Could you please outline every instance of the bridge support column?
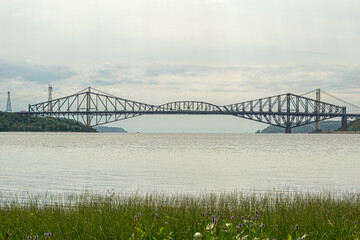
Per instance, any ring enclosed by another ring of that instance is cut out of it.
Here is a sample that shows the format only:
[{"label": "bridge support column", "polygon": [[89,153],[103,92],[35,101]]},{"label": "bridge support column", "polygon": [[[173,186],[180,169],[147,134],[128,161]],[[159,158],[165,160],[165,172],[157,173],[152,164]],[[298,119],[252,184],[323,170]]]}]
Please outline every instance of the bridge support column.
[{"label": "bridge support column", "polygon": [[[342,116],[341,123],[341,128],[344,132],[347,128],[347,118],[344,114],[344,116]],[[346,107],[343,108],[343,113],[346,114]]]},{"label": "bridge support column", "polygon": [[320,89],[316,89],[316,114],[317,112],[316,121],[316,128],[315,132],[321,132],[320,123],[320,115],[319,117],[320,111]]},{"label": "bridge support column", "polygon": [[86,114],[86,123],[87,127],[89,127],[90,129],[91,123],[91,117],[90,113],[91,107],[91,101],[90,96],[91,98],[90,92],[91,94],[91,89],[89,86],[87,94]]},{"label": "bridge support column", "polygon": [[344,132],[347,128],[347,117],[343,116],[341,122],[341,128]]},{"label": "bridge support column", "polygon": [[286,126],[285,131],[285,133],[291,133],[291,127],[290,126]]},{"label": "bridge support column", "polygon": [[31,108],[29,103],[28,108],[28,123],[32,122],[31,121],[31,117],[30,110]]}]

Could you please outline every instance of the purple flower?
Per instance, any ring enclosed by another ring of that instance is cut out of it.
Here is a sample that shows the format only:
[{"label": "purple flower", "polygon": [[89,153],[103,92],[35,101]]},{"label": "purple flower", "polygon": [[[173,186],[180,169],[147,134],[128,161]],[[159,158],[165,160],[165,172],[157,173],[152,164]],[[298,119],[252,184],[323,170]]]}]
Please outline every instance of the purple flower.
[{"label": "purple flower", "polygon": [[202,225],[200,224],[202,223],[198,222],[198,226]]},{"label": "purple flower", "polygon": [[259,231],[261,231],[262,225],[259,225]]},{"label": "purple flower", "polygon": [[159,216],[158,215],[157,213],[155,216],[155,217],[157,220]]},{"label": "purple flower", "polygon": [[236,216],[231,216],[231,220],[233,220],[235,217]]},{"label": "purple flower", "polygon": [[134,219],[134,221],[137,222],[137,216],[135,214]]},{"label": "purple flower", "polygon": [[46,232],[48,233],[44,233],[44,236],[51,236],[51,232]]},{"label": "purple flower", "polygon": [[205,216],[205,212],[203,212],[202,215],[203,219]]},{"label": "purple flower", "polygon": [[237,229],[241,228],[242,226],[241,222],[237,227]]},{"label": "purple flower", "polygon": [[142,216],[141,212],[139,212],[138,215],[140,218]]},{"label": "purple flower", "polygon": [[275,226],[276,230],[278,227],[277,223]]},{"label": "purple flower", "polygon": [[256,215],[256,219],[259,220],[259,215]]},{"label": "purple flower", "polygon": [[168,225],[168,222],[165,222],[165,225]]},{"label": "purple flower", "polygon": [[254,221],[254,217],[253,218],[252,216],[251,221]]},{"label": "purple flower", "polygon": [[354,224],[357,224],[359,222],[355,221]]},{"label": "purple flower", "polygon": [[27,239],[31,240],[31,236],[28,236]]},{"label": "purple flower", "polygon": [[258,215],[258,210],[257,211],[256,209],[255,214]]},{"label": "purple flower", "polygon": [[347,218],[345,221],[346,222],[348,222]]},{"label": "purple flower", "polygon": [[297,223],[296,227],[296,230],[299,230],[299,225]]},{"label": "purple flower", "polygon": [[216,217],[214,220],[215,225],[216,223],[217,225],[218,220]]},{"label": "purple flower", "polygon": [[245,220],[245,217],[243,216],[242,215],[241,220]]},{"label": "purple flower", "polygon": [[215,217],[216,216],[212,215],[212,223],[215,223]]},{"label": "purple flower", "polygon": [[37,236],[36,234],[34,237],[35,240],[38,240],[39,238],[38,234]]}]

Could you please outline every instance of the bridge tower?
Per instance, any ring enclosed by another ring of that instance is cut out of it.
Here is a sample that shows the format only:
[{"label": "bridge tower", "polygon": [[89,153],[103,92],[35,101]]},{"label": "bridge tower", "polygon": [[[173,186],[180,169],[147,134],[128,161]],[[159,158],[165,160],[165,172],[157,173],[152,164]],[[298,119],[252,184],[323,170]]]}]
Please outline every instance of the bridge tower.
[{"label": "bridge tower", "polygon": [[52,112],[53,110],[52,103],[51,105],[52,98],[52,94],[53,90],[52,85],[48,85],[48,96],[49,108],[48,110]]},{"label": "bridge tower", "polygon": [[6,112],[12,112],[11,105],[10,95],[10,91],[8,91],[7,101]]},{"label": "bridge tower", "polygon": [[[290,120],[290,100],[291,102],[290,98],[290,94],[289,93],[286,95],[287,109],[287,113],[285,125],[285,133],[291,133],[291,126],[292,124]],[[280,110],[281,112],[281,107]]]},{"label": "bridge tower", "polygon": [[86,106],[86,124],[89,128],[91,125],[91,112],[90,114],[91,108],[91,87],[88,87],[88,90],[86,94],[86,101],[87,99]]},{"label": "bridge tower", "polygon": [[316,89],[316,115],[317,113],[316,120],[316,128],[315,132],[321,132],[320,125],[320,115],[319,117],[320,111],[320,91],[321,91],[320,89]]}]

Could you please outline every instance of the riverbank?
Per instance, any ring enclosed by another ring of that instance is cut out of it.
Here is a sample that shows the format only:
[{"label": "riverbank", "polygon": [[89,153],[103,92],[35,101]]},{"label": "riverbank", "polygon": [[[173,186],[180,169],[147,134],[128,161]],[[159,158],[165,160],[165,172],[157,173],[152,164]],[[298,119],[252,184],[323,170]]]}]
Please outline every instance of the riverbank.
[{"label": "riverbank", "polygon": [[240,239],[246,236],[250,239],[300,239],[356,239],[360,237],[358,222],[360,218],[360,194],[343,194],[339,195],[330,193],[314,194],[305,194],[284,192],[280,193],[256,194],[229,193],[225,194],[207,194],[199,196],[187,195],[168,195],[155,193],[146,195],[136,194],[129,196],[120,196],[110,192],[106,196],[90,194],[49,196],[45,197],[31,196],[25,202],[2,200],[0,211],[0,239],[24,239],[39,236],[39,239],[50,239],[49,232],[52,239],[199,239]]},{"label": "riverbank", "polygon": [[0,132],[96,132],[96,129],[87,126],[77,121],[64,118],[54,118],[42,117],[32,116],[30,123],[27,115],[22,115],[14,113],[4,112],[0,112]]},{"label": "riverbank", "polygon": [[312,132],[309,134],[360,134],[360,131],[335,131],[325,132],[319,131],[321,132]]}]

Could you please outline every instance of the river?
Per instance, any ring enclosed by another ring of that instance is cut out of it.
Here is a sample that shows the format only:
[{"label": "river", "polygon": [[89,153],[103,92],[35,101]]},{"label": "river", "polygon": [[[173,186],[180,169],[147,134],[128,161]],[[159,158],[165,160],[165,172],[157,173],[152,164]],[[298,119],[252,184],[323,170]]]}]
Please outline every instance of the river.
[{"label": "river", "polygon": [[103,193],[109,190],[125,194],[137,192],[198,193],[237,191],[259,191],[273,189],[289,189],[297,191],[360,191],[360,135],[306,134],[161,134],[131,133],[123,134],[101,133],[0,133],[0,193],[4,194],[77,193],[86,191]]}]

